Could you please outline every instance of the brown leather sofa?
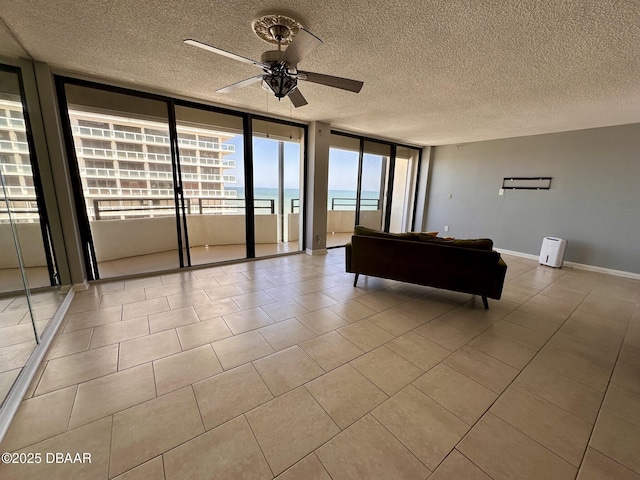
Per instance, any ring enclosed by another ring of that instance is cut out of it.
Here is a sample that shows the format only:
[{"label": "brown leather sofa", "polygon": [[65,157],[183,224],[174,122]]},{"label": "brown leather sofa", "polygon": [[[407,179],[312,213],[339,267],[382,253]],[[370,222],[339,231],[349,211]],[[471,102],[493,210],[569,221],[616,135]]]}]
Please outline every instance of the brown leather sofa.
[{"label": "brown leather sofa", "polygon": [[393,234],[384,233],[357,226],[351,242],[346,245],[346,272],[355,273],[354,287],[360,274],[390,279],[477,295],[481,296],[486,309],[488,309],[487,297],[500,300],[507,268],[499,253],[492,250],[493,243],[490,239],[468,240],[444,239],[423,233]]}]

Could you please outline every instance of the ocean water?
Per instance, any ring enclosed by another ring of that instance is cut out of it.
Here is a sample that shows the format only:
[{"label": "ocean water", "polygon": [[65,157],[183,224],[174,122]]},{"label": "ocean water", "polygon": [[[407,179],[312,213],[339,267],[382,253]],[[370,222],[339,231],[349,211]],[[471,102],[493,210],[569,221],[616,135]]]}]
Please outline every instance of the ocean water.
[{"label": "ocean water", "polygon": [[[356,190],[328,190],[327,209],[332,209],[332,203],[335,210],[354,210],[356,201]],[[269,205],[268,203],[260,200],[275,200],[276,210],[277,212],[278,194],[278,188],[272,188],[256,187],[254,192],[256,203],[256,207]],[[299,189],[284,189],[284,200],[285,212],[291,212],[292,200],[296,200],[294,203],[295,207],[294,212],[298,213],[298,208],[300,197],[300,193]],[[364,191],[362,194],[362,209],[375,209],[379,192]],[[234,187],[224,186],[228,190],[236,190],[239,198],[244,198],[244,187]],[[268,209],[258,208],[255,213],[268,213]]]}]

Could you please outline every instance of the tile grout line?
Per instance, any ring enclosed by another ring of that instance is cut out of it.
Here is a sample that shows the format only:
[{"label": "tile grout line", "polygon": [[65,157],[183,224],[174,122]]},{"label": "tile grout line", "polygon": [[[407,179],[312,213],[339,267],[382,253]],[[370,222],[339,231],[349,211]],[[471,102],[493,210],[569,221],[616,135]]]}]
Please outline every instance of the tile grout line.
[{"label": "tile grout line", "polygon": [[[251,424],[246,416],[246,413],[248,413],[256,409],[257,408],[261,407],[259,406],[253,409],[249,410],[249,412],[246,412],[235,417],[231,420],[234,420],[239,417],[242,416],[249,427],[250,430],[255,441],[258,446],[266,464],[270,471],[273,479],[275,476],[273,469],[267,459],[263,449],[259,442]],[[229,422],[224,422],[227,423]],[[264,405],[263,403],[262,405]],[[217,426],[216,428],[218,428]],[[291,468],[290,466],[289,468]],[[283,471],[282,473],[284,473]],[[255,367],[254,368],[255,370]],[[294,464],[295,466],[295,463]]]},{"label": "tile grout line", "polygon": [[[614,374],[620,358],[620,354],[624,345],[624,341],[629,331],[633,318],[633,312],[632,312],[628,321],[626,330],[616,356],[616,359],[611,370],[607,384],[601,400],[597,415],[592,426],[582,458],[576,474],[576,479],[584,460],[596,428],[598,422],[602,413],[605,400]],[[616,463],[620,463],[617,460],[613,459]]]},{"label": "tile grout line", "polygon": [[[546,342],[542,345],[538,351],[511,381],[491,404],[484,413],[471,427],[468,431],[458,442],[454,447],[454,449],[458,449],[458,447],[471,432],[476,425],[489,413],[490,413],[505,422],[511,427],[515,429],[563,461],[573,466],[572,464],[522,431],[505,420],[489,411],[494,404],[501,398],[504,393],[515,381],[526,367],[530,365],[532,361],[536,358],[540,351],[548,344],[570,317],[577,309],[584,300],[583,299],[572,311],[560,325],[556,329]],[[579,471],[582,464],[582,460],[576,468],[576,476]],[[557,280],[548,285],[550,286],[558,280]],[[585,450],[588,448],[588,441]],[[593,290],[593,286],[589,292],[589,293]],[[584,298],[586,298],[589,294],[586,294]]]},{"label": "tile grout line", "polygon": [[[535,358],[542,348],[544,348],[545,345],[556,335],[558,331],[562,326],[563,325],[564,325],[571,315],[570,313],[569,317],[566,318],[560,325],[552,334],[547,341],[547,342],[544,343],[540,348],[536,354],[532,359],[532,361],[534,357]],[[620,353],[621,350],[624,345],[624,341],[620,346],[619,350],[618,351],[618,355],[614,364],[614,368],[612,369],[612,373],[610,374],[609,383],[608,381],[607,388],[608,388],[611,382],[611,378],[613,374],[614,369],[615,371],[615,366],[617,365]],[[477,334],[476,333],[476,337],[474,337],[467,342],[467,344],[473,340],[473,338],[475,338],[483,333],[487,330],[491,328],[492,325],[489,325],[486,329],[482,331]],[[523,370],[528,366],[531,361],[529,362],[521,369],[520,368],[520,373],[518,373],[514,379],[518,377]],[[445,362],[443,361],[454,353],[456,352],[454,351],[455,352],[452,352],[446,357],[437,364],[436,365],[441,364],[439,363]],[[604,397],[605,399],[606,391],[604,395],[603,393],[603,402],[602,400],[600,408],[599,410],[599,414],[602,408],[602,404],[604,401]],[[365,352],[361,355],[355,358],[360,358],[360,357],[369,353],[371,352],[369,351],[370,352]],[[80,384],[76,384],[76,398],[77,396],[78,388]],[[539,293],[543,290],[540,290],[537,294],[530,298],[532,298],[536,296],[541,294]],[[396,308],[394,307],[390,307],[390,308],[383,310],[383,312],[389,310],[393,308]],[[412,300],[413,299],[410,299],[398,305],[400,305],[404,303],[406,303]],[[89,327],[93,329],[92,330],[91,335],[93,335],[94,331],[94,327]],[[628,333],[630,323],[628,323],[627,326],[627,331]],[[375,291],[371,292],[372,294],[378,291],[381,291],[379,290],[373,290]],[[383,290],[390,288],[393,288],[391,287],[387,287],[382,289]],[[362,417],[360,417],[360,419],[356,420],[356,422],[362,418],[365,416],[366,416],[366,414]],[[513,380],[507,387],[508,388],[512,383],[513,385]],[[418,328],[423,325],[425,325],[423,324],[421,325],[420,326],[415,328],[414,330]],[[120,343],[118,343],[118,350],[120,347]],[[471,379],[469,379],[475,382],[475,383],[479,383],[474,381],[476,380]],[[498,397],[499,399],[502,394],[502,392],[499,396],[498,394]],[[371,315],[374,315],[378,313],[379,313],[381,312],[377,312]],[[439,317],[434,317],[436,318],[429,320],[431,321]],[[403,335],[400,335],[394,338],[394,339],[399,337]],[[156,399],[157,397],[157,387],[156,389]],[[345,302],[338,301],[338,303],[343,303]],[[411,382],[407,385],[410,385],[414,382]],[[112,420],[112,429],[113,427],[113,418]],[[523,275],[527,272],[522,272],[524,273],[520,275]],[[148,363],[152,363],[153,366],[153,362],[145,362]],[[154,385],[155,383],[155,375],[154,377]],[[469,430],[470,431],[473,426],[471,426]],[[193,391],[193,384],[191,384],[192,388]],[[336,331],[336,329],[332,330],[330,331]],[[248,362],[246,363],[252,363],[252,361]],[[444,313],[440,315],[440,316],[444,315]],[[497,359],[496,360],[500,361],[502,360]],[[529,393],[533,393],[535,396],[535,393],[531,392]],[[349,426],[353,425],[353,423],[356,423],[354,422]],[[399,442],[403,445],[405,445],[401,442]],[[454,449],[458,448],[456,447],[458,446],[454,447]],[[585,299],[587,295],[588,297],[588,293],[585,297]],[[424,324],[428,323],[430,322],[424,322],[426,323]],[[387,342],[388,343],[393,340],[389,340],[391,341]],[[214,355],[215,353],[215,348],[214,350]],[[459,350],[459,348],[456,350],[456,351]],[[200,413],[201,418],[202,420],[202,417]],[[324,307],[322,308],[326,308],[328,307]],[[255,329],[253,330],[257,330],[259,329]],[[314,337],[314,338],[318,338],[316,337],[318,336]],[[119,359],[119,355],[118,353],[118,357]],[[351,361],[347,362],[347,363],[351,363],[349,362]],[[563,374],[559,374],[557,375],[561,375]],[[67,387],[63,387],[61,388],[65,388]],[[111,416],[113,417],[113,413]],[[338,434],[336,436],[340,434],[338,432]],[[587,447],[588,449],[588,445],[587,443]],[[407,331],[405,334],[408,333]],[[299,347],[299,344],[295,344],[298,345]],[[550,283],[549,287],[551,285]],[[319,292],[322,293],[322,291]],[[549,298],[554,298],[552,297],[551,297]],[[451,328],[456,328],[454,327],[453,327]],[[524,327],[522,328],[527,328],[525,327]],[[425,337],[424,337],[422,338],[427,338]],[[575,337],[574,337],[572,338],[577,338]],[[428,337],[427,340],[429,340]],[[347,341],[349,341],[348,338]],[[268,340],[267,343],[269,343]],[[496,358],[494,357],[493,357],[491,358]],[[569,377],[568,377],[566,378],[571,378]],[[368,412],[371,413],[371,412],[372,411]],[[330,415],[329,418],[331,418]],[[574,311],[575,313],[575,308]],[[217,354],[216,357],[217,359]],[[504,394],[504,389],[503,392]],[[195,397],[195,392],[194,395]],[[75,403],[75,398],[74,401]],[[317,399],[316,402],[317,404]],[[488,413],[488,408],[487,411]],[[255,438],[255,433],[254,436]],[[583,457],[584,459],[584,454]],[[553,283],[555,283],[554,281]],[[331,298],[333,298],[332,296]],[[335,298],[334,300],[336,300]],[[347,299],[346,301],[348,301]],[[582,303],[581,301],[580,303]],[[499,319],[498,321],[500,321]],[[411,331],[413,331],[412,329]],[[244,333],[246,333],[245,331]],[[258,333],[260,333],[259,331]],[[339,333],[338,331],[337,333]],[[462,348],[461,346],[460,348]],[[484,353],[483,351],[482,353]],[[490,354],[489,356],[491,356]],[[352,360],[354,360],[353,358]],[[410,363],[412,363],[411,361]],[[142,365],[141,363],[140,365]],[[435,367],[435,365],[433,366]],[[431,368],[433,368],[432,366]],[[99,376],[98,378],[100,378]],[[579,381],[578,383],[580,383]],[[287,393],[286,391],[285,393]],[[276,398],[278,398],[277,396]],[[236,416],[235,418],[237,418]],[[348,426],[347,428],[349,428]],[[515,428],[514,426],[513,428]],[[344,431],[343,429],[342,431]],[[305,458],[304,456],[303,458]],[[592,288],[593,290],[593,287]],[[625,335],[626,337],[626,334]],[[324,372],[324,369],[323,370]],[[44,374],[44,371],[43,372]],[[406,386],[405,387],[406,389]],[[505,389],[506,391],[506,388]],[[34,391],[35,393],[35,390]],[[197,401],[197,398],[196,399]],[[315,401],[315,398],[314,399]],[[595,423],[594,424],[595,426]],[[345,429],[346,431],[346,428]],[[206,434],[206,431],[205,432]],[[528,435],[527,436],[528,438]],[[325,470],[326,472],[326,469]]]}]

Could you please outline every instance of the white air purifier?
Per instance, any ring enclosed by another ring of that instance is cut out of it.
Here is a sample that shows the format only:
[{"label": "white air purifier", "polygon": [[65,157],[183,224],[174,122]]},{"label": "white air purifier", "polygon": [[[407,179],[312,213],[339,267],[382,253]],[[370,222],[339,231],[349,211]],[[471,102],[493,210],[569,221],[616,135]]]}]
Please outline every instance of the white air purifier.
[{"label": "white air purifier", "polygon": [[539,260],[539,264],[550,266],[556,268],[561,268],[563,265],[564,257],[567,244],[567,240],[553,237],[544,237],[542,245]]}]

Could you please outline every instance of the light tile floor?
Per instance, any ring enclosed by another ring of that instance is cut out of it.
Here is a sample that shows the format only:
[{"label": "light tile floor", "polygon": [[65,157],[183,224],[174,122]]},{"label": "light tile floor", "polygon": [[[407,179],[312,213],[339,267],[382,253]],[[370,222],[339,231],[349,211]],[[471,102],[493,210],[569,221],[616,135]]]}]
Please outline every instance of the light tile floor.
[{"label": "light tile floor", "polygon": [[[0,465],[1,479],[234,479],[238,478],[323,479],[640,479],[640,281],[570,269],[554,270],[527,259],[505,256],[509,268],[502,301],[490,301],[490,310],[484,310],[480,299],[467,295],[362,276],[357,289],[344,271],[344,250],[337,249],[324,256],[295,255],[140,279],[98,284],[77,295],[1,446],[0,452],[42,452],[41,464]],[[50,464],[45,453],[91,453],[91,463]]]}]

